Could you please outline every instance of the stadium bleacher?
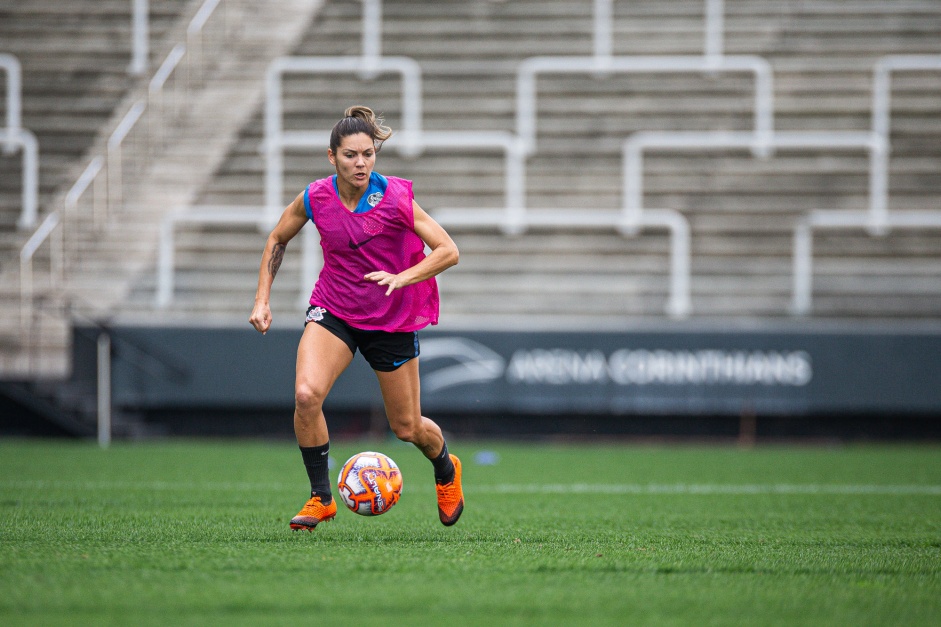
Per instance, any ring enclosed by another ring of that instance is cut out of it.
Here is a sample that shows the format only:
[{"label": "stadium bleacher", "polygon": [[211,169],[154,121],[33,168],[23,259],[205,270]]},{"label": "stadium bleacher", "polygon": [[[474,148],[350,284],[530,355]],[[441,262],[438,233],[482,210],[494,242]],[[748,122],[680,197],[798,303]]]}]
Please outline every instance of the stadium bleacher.
[{"label": "stadium bleacher", "polygon": [[[86,315],[154,324],[245,324],[254,291],[264,232],[257,223],[182,223],[175,227],[173,299],[158,309],[158,239],[167,214],[203,211],[200,207],[265,207],[263,71],[275,56],[357,57],[364,54],[362,2],[333,0],[308,24],[289,11],[268,11],[271,22],[293,23],[298,32],[261,60],[244,26],[229,41],[223,53],[238,58],[240,45],[254,51],[254,69],[244,72],[244,114],[216,130],[217,156],[207,160],[185,146],[153,162],[170,174],[128,184],[126,195],[146,194],[164,202],[158,213],[120,206],[106,230],[74,228],[64,244],[71,260],[64,283]],[[656,150],[644,154],[642,206],[677,210],[690,229],[689,320],[720,320],[727,324],[792,320],[794,236],[799,221],[812,210],[865,210],[869,205],[870,156],[855,148],[784,149],[762,158],[745,149],[704,151]],[[574,228],[549,224],[510,237],[491,224],[451,228],[462,252],[461,263],[441,278],[443,319],[457,326],[501,328],[523,319],[540,326],[613,327],[664,318],[672,287],[669,232],[654,227],[627,238],[612,226]],[[576,216],[619,211],[623,201],[623,142],[643,131],[745,131],[753,128],[755,79],[747,72],[550,73],[537,77],[535,148],[525,162],[525,206],[532,211],[563,209]],[[886,55],[941,55],[941,5],[931,0],[824,2],[754,0],[724,3],[720,55],[750,55],[766,60],[773,72],[774,130],[792,132],[869,132],[874,67]],[[381,3],[381,55],[413,58],[422,71],[422,129],[433,132],[516,132],[518,66],[530,57],[591,57],[598,52],[592,12],[601,4],[588,0],[415,2],[387,0]],[[41,214],[47,214],[85,166],[93,139],[111,131],[131,88],[126,77],[129,2],[88,3],[111,16],[88,28],[75,16],[60,33],[25,10],[5,9],[0,44],[49,37],[48,45],[10,45],[24,63],[24,126],[35,130],[41,143]],[[930,320],[941,314],[941,231],[927,226],[874,236],[861,228],[816,233],[813,242],[813,319]],[[932,213],[941,209],[941,71],[900,71],[893,75],[887,210]],[[505,153],[501,150],[429,150],[417,158],[399,152],[391,140],[376,169],[414,180],[418,202],[434,215],[438,209],[505,209]],[[349,104],[364,103],[384,113],[392,127],[401,130],[404,115],[399,77],[387,73],[371,79],[306,73],[283,78],[283,127],[292,131],[326,131]],[[702,55],[709,51],[704,0],[665,3],[612,3],[610,53],[618,57]],[[18,312],[18,254],[26,235],[11,226],[19,195],[17,162],[2,158],[4,182],[2,296]],[[285,148],[282,203],[287,203],[309,180],[331,174],[322,148]],[[300,245],[291,247],[272,294],[276,320],[294,322],[303,288]],[[198,3],[155,1],[154,66],[171,47],[174,22],[190,20]],[[178,176],[198,159],[213,167],[180,191]],[[204,92],[182,93],[173,106],[189,112]],[[65,99],[54,88],[68,83],[57,71],[83,79]],[[176,131],[198,121],[183,113],[163,118]],[[24,342],[9,336],[1,350],[17,356]],[[112,281],[115,265],[124,265],[122,281]],[[203,132],[191,143],[204,144],[212,133]],[[55,286],[39,277],[36,290]],[[80,41],[73,54],[63,41]],[[20,362],[4,357],[5,369]]]}]

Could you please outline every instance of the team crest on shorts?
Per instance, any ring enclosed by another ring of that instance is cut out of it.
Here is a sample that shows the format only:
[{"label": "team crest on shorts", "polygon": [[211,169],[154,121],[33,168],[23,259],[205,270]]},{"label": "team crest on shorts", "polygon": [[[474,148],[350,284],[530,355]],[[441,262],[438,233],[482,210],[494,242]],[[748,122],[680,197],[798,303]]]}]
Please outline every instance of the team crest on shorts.
[{"label": "team crest on shorts", "polygon": [[306,317],[306,322],[317,321],[323,320],[324,315],[327,311],[321,307],[317,306],[309,310]]}]

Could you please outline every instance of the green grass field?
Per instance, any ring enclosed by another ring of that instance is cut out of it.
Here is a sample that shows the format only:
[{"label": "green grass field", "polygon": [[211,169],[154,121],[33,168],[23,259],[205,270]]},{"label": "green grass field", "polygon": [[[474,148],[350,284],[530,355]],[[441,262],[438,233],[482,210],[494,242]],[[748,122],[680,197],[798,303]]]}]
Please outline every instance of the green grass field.
[{"label": "green grass field", "polygon": [[[339,463],[358,450],[378,449],[392,456],[401,466],[406,486],[399,504],[383,517],[363,519],[342,508],[335,521],[310,532],[292,532],[286,523],[305,501],[306,477],[294,444],[228,441],[121,444],[103,452],[90,443],[0,440],[0,625],[61,624],[212,624],[607,625],[941,625],[941,448],[936,446],[766,447],[744,450],[730,447],[566,446],[451,442],[452,451],[464,460],[466,511],[458,525],[445,529],[437,520],[430,466],[414,449],[397,442],[335,443],[331,454]],[[499,457],[497,464],[475,463],[481,451]]]}]

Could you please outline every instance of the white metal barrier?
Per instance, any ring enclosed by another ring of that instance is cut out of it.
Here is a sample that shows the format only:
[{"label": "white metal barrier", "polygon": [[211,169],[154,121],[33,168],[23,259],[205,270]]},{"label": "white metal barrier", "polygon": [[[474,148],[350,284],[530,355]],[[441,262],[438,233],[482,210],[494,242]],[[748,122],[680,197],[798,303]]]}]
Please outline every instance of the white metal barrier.
[{"label": "white metal barrier", "polygon": [[[233,224],[252,225],[267,229],[268,223],[265,207],[249,206],[199,206],[180,210],[166,217],[161,224],[157,266],[156,306],[161,309],[165,309],[173,303],[175,288],[175,233],[178,226],[184,224],[202,225],[207,224],[231,225]],[[319,258],[319,241],[316,229],[311,226],[301,230],[302,254],[299,293],[299,302],[305,306],[322,262]]]},{"label": "white metal barrier", "polygon": [[[593,49],[595,57],[610,57],[613,53],[613,6],[614,0],[594,0],[593,9]],[[704,0],[704,55],[711,57],[721,57],[723,53],[724,25],[724,0]]]},{"label": "white metal barrier", "polygon": [[724,56],[724,0],[706,0],[704,4],[704,48],[702,56],[613,56],[613,0],[594,0],[593,13],[593,57],[553,56],[532,57],[523,61],[517,71],[516,96],[516,132],[526,147],[527,155],[535,151],[537,116],[536,109],[537,81],[539,74],[582,74],[605,75],[611,73],[658,73],[698,72],[712,74],[719,72],[749,72],[755,74],[754,117],[754,130],[760,139],[755,147],[756,155],[767,155],[767,140],[773,131],[774,121],[773,72],[770,65],[764,58],[751,55]]},{"label": "white metal barrier", "polygon": [[871,235],[884,235],[890,227],[888,216],[888,162],[890,150],[891,73],[899,71],[922,71],[941,70],[941,55],[892,55],[881,58],[875,65],[873,73],[872,114],[872,131],[884,139],[887,150],[878,156],[878,162],[873,166],[880,174],[879,184],[873,209],[873,221],[867,227]]},{"label": "white metal barrier", "polygon": [[652,149],[664,149],[682,151],[710,151],[726,149],[748,149],[754,151],[756,144],[765,143],[770,149],[862,149],[870,154],[870,180],[869,184],[871,220],[875,220],[873,196],[879,177],[872,166],[875,161],[874,156],[885,151],[885,140],[872,132],[836,131],[832,132],[820,131],[807,132],[795,131],[777,131],[768,138],[760,138],[753,132],[678,132],[641,132],[633,134],[623,143],[623,183],[625,220],[629,224],[643,214],[643,152]]},{"label": "white metal barrier", "polygon": [[638,56],[634,57],[533,57],[525,60],[518,69],[516,83],[516,131],[530,155],[536,149],[536,82],[538,75],[551,73],[560,74],[648,73],[709,72],[752,72],[755,76],[754,117],[754,132],[757,138],[756,151],[762,151],[773,131],[774,122],[773,87],[772,71],[769,63],[760,57],[750,56],[707,57],[683,56]]},{"label": "white metal barrier", "polygon": [[[796,226],[793,237],[793,254],[792,258],[793,284],[791,312],[797,315],[806,315],[811,313],[812,303],[813,251],[813,230],[867,230],[871,222],[870,212],[854,211],[814,210],[802,217]],[[894,211],[886,215],[883,224],[887,229],[941,229],[941,212]]]},{"label": "white metal barrier", "polygon": [[[883,141],[874,133],[834,132],[779,132],[768,137],[759,137],[754,132],[642,132],[632,135],[623,143],[623,202],[619,228],[627,234],[633,234],[645,226],[650,226],[650,209],[643,208],[643,154],[645,150],[660,149],[691,151],[704,151],[726,149],[745,149],[755,151],[756,144],[761,144],[768,149],[836,149],[855,148],[869,151],[871,156],[884,150]],[[674,224],[678,225],[681,217],[686,231],[686,247],[678,249],[674,243],[671,257],[675,273],[685,269],[685,277],[673,273],[671,293],[671,315],[685,315],[689,310],[689,265],[688,224],[683,216],[676,211],[677,216],[670,216]],[[678,232],[679,226],[674,226],[674,242],[681,240],[681,236]],[[685,268],[677,257],[687,255]],[[686,289],[685,301],[680,294],[679,289]]]},{"label": "white metal barrier", "polygon": [[[32,261],[35,254],[46,239],[53,235],[57,235],[51,246],[50,257],[50,275],[54,284],[62,279],[64,268],[64,245],[61,224],[64,216],[74,210],[83,194],[95,180],[103,165],[103,157],[97,157],[92,160],[66,195],[63,211],[55,210],[48,215],[24,245],[20,253],[20,285],[21,325],[26,326],[33,304],[33,287]],[[101,190],[94,190],[95,198],[93,202],[96,216],[99,212],[98,206],[104,202],[100,197],[104,195]]]},{"label": "white metal barrier", "polygon": [[21,194],[22,202],[21,212],[16,225],[22,229],[35,228],[38,215],[38,189],[39,181],[38,170],[39,166],[38,143],[34,134],[27,129],[22,128],[22,72],[20,63],[16,56],[2,52],[0,56],[0,68],[6,72],[6,126],[0,130],[0,144],[5,155],[13,155],[18,148],[23,150],[21,182],[22,188]]},{"label": "white metal barrier", "polygon": [[941,229],[941,211],[888,211],[888,175],[890,144],[891,100],[891,73],[898,71],[928,71],[941,70],[941,55],[891,55],[879,59],[874,67],[872,94],[872,134],[879,138],[882,149],[874,154],[871,162],[870,207],[868,212],[812,210],[800,219],[793,234],[792,268],[793,276],[791,312],[797,315],[807,315],[812,311],[813,251],[813,230],[846,230],[865,229],[871,236],[883,236],[893,229]]}]

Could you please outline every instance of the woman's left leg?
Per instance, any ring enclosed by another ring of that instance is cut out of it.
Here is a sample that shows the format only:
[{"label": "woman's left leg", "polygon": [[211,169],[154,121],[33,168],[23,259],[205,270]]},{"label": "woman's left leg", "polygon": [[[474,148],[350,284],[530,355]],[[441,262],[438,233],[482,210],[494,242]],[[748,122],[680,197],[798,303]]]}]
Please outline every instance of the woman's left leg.
[{"label": "woman's left leg", "polygon": [[388,420],[393,433],[401,440],[414,444],[428,459],[433,459],[441,453],[444,445],[444,440],[440,427],[430,419],[421,415],[418,358],[410,360],[392,372],[376,371],[382,394]]},{"label": "woman's left leg", "polygon": [[440,521],[447,526],[455,524],[463,512],[464,504],[461,480],[461,462],[455,455],[449,453],[440,427],[430,419],[421,415],[418,359],[414,358],[391,372],[376,371],[390,427],[399,439],[414,444],[432,463],[434,467],[439,516]]}]

